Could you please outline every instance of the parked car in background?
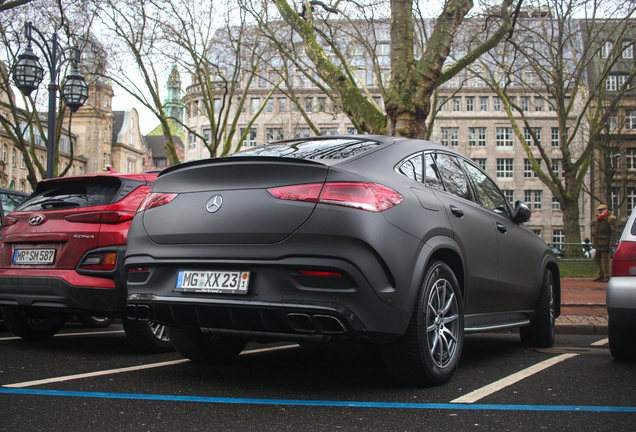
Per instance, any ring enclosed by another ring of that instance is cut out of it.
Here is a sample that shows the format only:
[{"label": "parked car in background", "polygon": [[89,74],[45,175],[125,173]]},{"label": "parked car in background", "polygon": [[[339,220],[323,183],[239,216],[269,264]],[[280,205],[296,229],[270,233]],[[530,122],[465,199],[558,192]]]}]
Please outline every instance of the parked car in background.
[{"label": "parked car in background", "polygon": [[382,345],[387,369],[398,380],[427,385],[448,381],[458,366],[465,332],[520,327],[521,342],[532,347],[553,345],[555,319],[560,312],[559,272],[556,257],[543,241],[523,225],[532,213],[521,201],[511,206],[493,180],[471,160],[446,147],[425,141],[367,135],[296,139],[248,149],[229,157],[204,160],[172,166],[161,173],[130,226],[125,264],[129,289],[127,315],[129,319],[150,320],[169,325],[169,336],[179,354],[198,362],[222,362],[239,354],[248,341],[287,340],[310,344],[338,341],[363,341]]},{"label": "parked car in background", "polygon": [[0,188],[0,219],[15,209],[15,207],[22,203],[28,195],[27,193],[13,190],[9,189]]},{"label": "parked car in background", "polygon": [[632,211],[623,231],[617,248],[614,254],[612,264],[612,276],[608,283],[606,293],[606,303],[608,311],[608,335],[611,354],[616,360],[636,360],[636,211]]},{"label": "parked car in background", "polygon": [[125,319],[126,281],[123,265],[126,237],[130,223],[139,204],[150,190],[157,173],[127,174],[113,172],[108,174],[65,177],[41,181],[32,195],[2,219],[2,227],[0,234],[0,309],[7,328],[16,335],[26,339],[43,339],[51,337],[60,330],[68,315],[76,315],[86,325],[96,327],[107,325],[111,318],[122,318],[125,332],[139,348],[149,351],[167,351],[172,348],[163,325]]}]

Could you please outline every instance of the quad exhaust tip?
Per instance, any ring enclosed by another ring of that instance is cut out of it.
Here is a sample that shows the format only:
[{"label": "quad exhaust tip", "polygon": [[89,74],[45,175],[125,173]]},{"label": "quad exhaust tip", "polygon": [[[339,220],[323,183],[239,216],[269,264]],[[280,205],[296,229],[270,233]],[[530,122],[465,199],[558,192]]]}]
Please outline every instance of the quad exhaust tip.
[{"label": "quad exhaust tip", "polygon": [[312,333],[318,331],[327,334],[337,334],[346,332],[346,327],[342,324],[340,320],[334,317],[326,315],[315,315],[311,316],[307,314],[297,313],[291,313],[287,315],[291,325],[298,332]]},{"label": "quad exhaust tip", "polygon": [[150,306],[146,305],[128,305],[126,308],[126,317],[131,320],[150,321]]}]

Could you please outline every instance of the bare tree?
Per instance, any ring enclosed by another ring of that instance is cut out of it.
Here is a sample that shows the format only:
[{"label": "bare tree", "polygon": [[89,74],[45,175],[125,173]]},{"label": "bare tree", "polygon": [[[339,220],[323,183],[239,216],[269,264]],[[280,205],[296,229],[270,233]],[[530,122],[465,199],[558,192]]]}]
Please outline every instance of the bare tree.
[{"label": "bare tree", "polygon": [[[566,243],[580,243],[580,216],[579,200],[590,165],[595,144],[621,99],[630,89],[636,70],[633,60],[621,65],[622,52],[630,46],[622,43],[634,39],[634,4],[593,0],[556,0],[547,7],[540,2],[526,3],[525,17],[518,20],[515,36],[481,59],[482,65],[481,71],[474,70],[500,98],[516,136],[523,147],[537,176],[550,190],[562,209]],[[535,133],[531,107],[539,104],[555,113],[558,126],[552,140],[542,139]],[[618,70],[622,71],[621,83],[608,88],[607,79]]]},{"label": "bare tree", "polygon": [[[262,28],[275,26],[280,16],[301,40],[304,53],[299,58],[305,57],[323,84],[331,90],[328,94],[337,99],[342,110],[361,132],[423,138],[427,136],[427,122],[431,109],[431,99],[436,88],[457,74],[481,55],[491,49],[513,30],[513,15],[509,12],[514,0],[504,0],[499,8],[498,30],[482,43],[455,61],[452,67],[444,69],[456,34],[473,5],[472,0],[447,0],[433,25],[431,20],[420,20],[413,1],[391,0],[389,10],[385,2],[370,3],[308,1],[298,5],[300,10],[296,10],[286,0],[273,0],[277,10],[271,11],[267,2],[245,1]],[[372,70],[381,86],[386,116],[365,90],[364,79],[357,74],[355,66],[348,59],[363,51],[372,62]],[[383,65],[375,53],[380,44],[379,36],[390,43],[390,76],[383,74]]]},{"label": "bare tree", "polygon": [[163,30],[160,24],[167,20],[165,8],[151,0],[95,0],[94,7],[100,18],[101,32],[94,32],[109,52],[109,68],[98,73],[101,77],[109,79],[135,98],[153,113],[159,121],[162,128],[169,165],[174,165],[179,163],[168,116],[161,98],[162,76],[167,76],[170,68],[170,61],[162,54],[159,44],[164,38]]}]

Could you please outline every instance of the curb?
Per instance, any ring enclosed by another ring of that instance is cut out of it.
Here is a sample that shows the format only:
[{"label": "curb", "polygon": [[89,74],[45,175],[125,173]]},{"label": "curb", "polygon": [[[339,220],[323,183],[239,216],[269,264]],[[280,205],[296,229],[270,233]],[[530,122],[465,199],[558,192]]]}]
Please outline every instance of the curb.
[{"label": "curb", "polygon": [[569,316],[561,316],[556,320],[555,331],[558,334],[573,334],[596,335],[607,335],[608,331],[608,320],[606,316],[597,317],[575,316],[567,315]]}]

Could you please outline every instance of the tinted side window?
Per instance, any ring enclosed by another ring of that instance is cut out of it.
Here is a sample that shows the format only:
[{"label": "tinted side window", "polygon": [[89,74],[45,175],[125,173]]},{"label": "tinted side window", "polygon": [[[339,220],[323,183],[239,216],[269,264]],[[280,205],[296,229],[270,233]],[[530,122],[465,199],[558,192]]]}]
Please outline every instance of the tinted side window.
[{"label": "tinted side window", "polygon": [[14,210],[17,206],[23,202],[26,197],[19,195],[6,193],[1,195],[2,203],[3,210],[5,215],[9,213]]},{"label": "tinted side window", "polygon": [[97,206],[110,204],[113,200],[121,186],[121,181],[117,178],[95,177],[97,178],[86,178],[70,180],[63,180],[51,182],[43,182],[39,183],[36,190],[30,199],[17,208],[18,211],[30,211],[51,210],[67,208],[74,208]]},{"label": "tinted side window", "polygon": [[459,162],[455,157],[445,154],[438,154],[437,161],[437,165],[439,172],[447,191],[462,198],[469,200],[473,199],[471,191],[466,177],[461,167]]},{"label": "tinted side window", "polygon": [[423,178],[422,174],[423,170],[422,161],[422,153],[410,158],[397,167],[396,170],[397,172],[406,176],[418,182],[423,183]]},{"label": "tinted side window", "polygon": [[440,190],[444,190],[444,188],[439,171],[435,162],[437,155],[432,153],[427,153],[425,156],[425,184],[431,188]]},{"label": "tinted side window", "polygon": [[472,181],[475,188],[475,192],[481,201],[482,206],[498,213],[508,215],[508,212],[505,198],[496,185],[488,176],[476,167],[466,162],[464,165],[468,174]]}]

